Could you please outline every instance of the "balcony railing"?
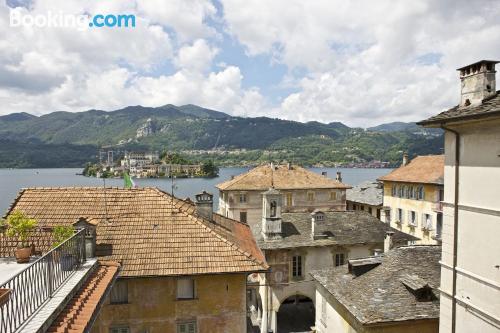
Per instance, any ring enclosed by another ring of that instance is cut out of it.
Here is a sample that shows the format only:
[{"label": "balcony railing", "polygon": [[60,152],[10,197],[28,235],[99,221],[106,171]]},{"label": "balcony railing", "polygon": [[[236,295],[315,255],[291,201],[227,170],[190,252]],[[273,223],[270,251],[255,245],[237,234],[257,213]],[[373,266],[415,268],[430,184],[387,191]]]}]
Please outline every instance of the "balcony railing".
[{"label": "balcony railing", "polygon": [[11,291],[8,299],[6,303],[0,306],[0,333],[13,333],[31,317],[65,282],[86,260],[85,253],[85,230],[83,229],[77,232],[71,237],[58,246],[48,252],[19,273],[0,286],[0,289],[7,289]]}]

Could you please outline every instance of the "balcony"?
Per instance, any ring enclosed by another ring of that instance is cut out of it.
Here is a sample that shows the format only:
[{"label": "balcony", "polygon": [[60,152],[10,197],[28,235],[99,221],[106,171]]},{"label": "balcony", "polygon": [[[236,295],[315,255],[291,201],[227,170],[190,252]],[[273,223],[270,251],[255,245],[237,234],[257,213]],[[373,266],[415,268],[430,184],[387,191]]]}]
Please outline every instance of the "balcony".
[{"label": "balcony", "polygon": [[33,257],[28,264],[17,264],[15,258],[10,257],[0,258],[0,290],[8,291],[7,296],[2,296],[2,304],[0,304],[0,333],[29,332],[45,331],[52,321],[66,304],[67,300],[77,292],[79,287],[96,265],[96,259],[87,260],[85,253],[85,230],[80,230],[61,244],[39,257]]}]

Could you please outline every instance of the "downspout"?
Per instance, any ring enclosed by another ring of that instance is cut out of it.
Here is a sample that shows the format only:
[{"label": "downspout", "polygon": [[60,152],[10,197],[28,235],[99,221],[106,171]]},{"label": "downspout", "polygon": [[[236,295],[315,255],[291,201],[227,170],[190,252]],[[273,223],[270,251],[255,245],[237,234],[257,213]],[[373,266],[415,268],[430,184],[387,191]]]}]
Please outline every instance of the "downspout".
[{"label": "downspout", "polygon": [[458,245],[457,247],[458,239],[458,215],[459,211],[458,207],[459,199],[459,178],[460,156],[460,133],[456,131],[441,125],[441,128],[454,134],[455,136],[455,163],[454,186],[454,218],[453,251],[453,269],[452,274],[453,278],[452,291],[452,333],[456,333],[456,310],[457,272],[457,253]]}]

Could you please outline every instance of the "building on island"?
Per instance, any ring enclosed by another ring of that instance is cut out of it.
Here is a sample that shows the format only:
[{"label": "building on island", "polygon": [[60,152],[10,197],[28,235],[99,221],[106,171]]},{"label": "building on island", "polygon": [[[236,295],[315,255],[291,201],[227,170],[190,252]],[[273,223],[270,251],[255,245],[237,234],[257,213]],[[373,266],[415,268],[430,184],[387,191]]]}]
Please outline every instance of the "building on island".
[{"label": "building on island", "polygon": [[442,238],[440,317],[440,333],[452,332],[461,333],[469,332],[496,333],[500,332],[500,243],[497,238],[500,233],[500,93],[496,90],[495,65],[497,61],[482,60],[476,63],[460,68],[461,94],[460,104],[418,124],[428,127],[441,128],[445,130],[445,157],[444,178],[445,190],[443,208],[444,218]]},{"label": "building on island", "polygon": [[259,166],[220,184],[216,185],[220,192],[219,199],[219,213],[227,217],[251,224],[260,223],[262,215],[262,193],[272,187],[283,194],[282,212],[311,212],[316,209],[326,211],[345,210],[346,189],[351,187],[342,183],[340,172],[335,180],[327,177],[326,173],[320,175],[295,165],[276,165],[272,163]]},{"label": "building on island", "polygon": [[298,330],[309,330],[314,324],[315,287],[309,273],[315,270],[343,265],[350,259],[370,256],[383,252],[386,233],[391,234],[392,246],[401,246],[418,239],[392,228],[366,212],[354,211],[327,211],[315,210],[311,212],[285,212],[283,208],[284,196],[281,192],[272,188],[262,194],[262,203],[263,209],[260,223],[251,224],[252,231],[270,267],[270,273],[260,274],[252,279],[255,289],[249,303],[253,305],[255,321],[260,325],[261,332],[277,332],[291,328]]},{"label": "building on island", "polygon": [[347,190],[346,194],[346,198],[347,210],[355,210],[366,211],[370,214],[380,219],[381,219],[383,204],[383,187],[382,183],[375,181],[366,181]]},{"label": "building on island", "polygon": [[384,194],[383,198],[384,210],[382,217],[383,221],[404,232],[415,236],[420,239],[418,244],[436,244],[440,241],[442,230],[442,203],[444,192],[444,155],[418,156],[408,163],[408,157],[405,153],[402,166],[394,170],[390,173],[377,179],[383,183]]},{"label": "building on island", "polygon": [[213,213],[212,195],[204,192],[196,196],[196,204],[178,199],[155,188],[126,189],[102,188],[32,188],[21,191],[8,213],[18,210],[37,220],[40,227],[47,228],[63,225],[74,225],[84,228],[91,245],[87,248],[100,261],[112,261],[120,263],[121,267],[117,280],[103,303],[100,313],[96,316],[92,331],[96,333],[133,332],[244,332],[246,328],[246,282],[249,274],[267,271],[268,267],[262,253],[257,246],[248,225],[224,217]]},{"label": "building on island", "polygon": [[349,260],[347,265],[310,272],[316,286],[316,313],[315,324],[316,332],[320,333],[335,332],[355,333],[394,332],[437,333],[439,328],[439,295],[441,246],[433,245],[414,245],[392,249],[380,255],[359,259]]}]

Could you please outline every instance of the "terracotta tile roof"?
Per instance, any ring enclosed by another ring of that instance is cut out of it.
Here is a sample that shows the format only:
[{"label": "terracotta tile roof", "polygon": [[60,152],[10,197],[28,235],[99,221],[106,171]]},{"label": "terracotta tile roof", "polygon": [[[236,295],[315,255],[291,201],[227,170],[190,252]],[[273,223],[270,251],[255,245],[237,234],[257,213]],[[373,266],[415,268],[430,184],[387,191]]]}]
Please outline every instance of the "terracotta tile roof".
[{"label": "terracotta tile roof", "polygon": [[440,184],[440,185],[444,184],[444,155],[429,155],[427,156],[418,156],[405,166],[402,166],[394,170],[390,173],[378,179],[380,181],[391,181],[402,182],[417,183]]},{"label": "terracotta tile roof", "polygon": [[[345,265],[331,269],[320,270],[311,272],[312,277],[339,301],[361,324],[369,324],[410,320],[435,319],[439,318],[439,300],[440,270],[441,247],[434,245],[419,245],[395,248],[383,254],[380,265],[359,276],[355,276],[347,271],[349,266]],[[434,298],[429,301],[419,301],[415,295],[408,289],[404,282],[408,276],[423,281],[431,287]]]},{"label": "terracotta tile roof", "polygon": [[500,90],[496,94],[483,100],[481,104],[468,106],[460,106],[458,105],[448,110],[422,121],[417,123],[418,125],[429,126],[443,124],[452,121],[459,121],[494,116],[500,116]]},{"label": "terracotta tile roof", "polygon": [[219,184],[215,186],[221,190],[260,190],[265,191],[272,187],[279,190],[294,189],[309,189],[350,188],[350,186],[342,183],[330,178],[315,173],[299,166],[294,165],[289,168],[285,165],[273,166],[266,164],[252,169],[247,172],[237,176],[235,178]]},{"label": "terracotta tile roof", "polygon": [[118,273],[119,268],[119,264],[115,262],[100,262],[98,267],[87,279],[72,299],[68,302],[66,306],[52,323],[47,332],[76,333],[88,332],[95,316],[98,312],[104,296],[106,295]]},{"label": "terracotta tile roof", "polygon": [[208,221],[196,215],[194,204],[173,197],[155,188],[128,189],[116,188],[81,188],[33,188],[22,190],[10,210],[18,209],[38,221],[40,226],[51,226],[72,224],[82,218],[97,220],[97,246],[96,253],[105,259],[117,261],[122,264],[121,276],[133,277],[142,276],[160,276],[183,275],[262,271],[268,268],[263,256],[252,237],[248,225],[233,220],[215,216],[214,222]]}]

